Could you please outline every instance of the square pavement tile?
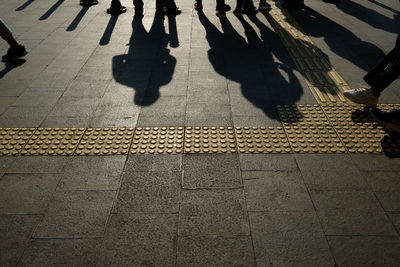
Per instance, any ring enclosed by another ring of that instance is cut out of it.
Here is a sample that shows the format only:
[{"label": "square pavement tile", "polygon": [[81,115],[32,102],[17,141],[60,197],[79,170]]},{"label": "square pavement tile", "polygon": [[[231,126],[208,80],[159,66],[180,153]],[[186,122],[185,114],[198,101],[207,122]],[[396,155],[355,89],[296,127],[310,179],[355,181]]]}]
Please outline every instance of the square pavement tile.
[{"label": "square pavement tile", "polygon": [[241,170],[246,171],[291,171],[298,170],[297,164],[294,155],[288,154],[241,154],[239,155]]},{"label": "square pavement tile", "polygon": [[58,189],[65,190],[117,190],[119,187],[122,174],[126,160],[126,156],[94,156],[84,157],[78,156],[80,157],[73,157],[63,171],[63,176]]},{"label": "square pavement tile", "polygon": [[361,236],[328,236],[327,238],[333,255],[338,266],[350,266],[354,267],[377,266],[400,266],[400,241],[398,237]]},{"label": "square pavement tile", "polygon": [[183,157],[183,178],[182,180],[183,188],[187,189],[206,188],[237,188],[242,186],[241,175],[239,168],[238,154],[213,154],[209,155],[205,154],[185,154]]},{"label": "square pavement tile", "polygon": [[375,171],[373,172],[363,172],[363,175],[367,181],[374,191],[381,204],[386,211],[400,211],[400,177],[399,172],[393,171]]},{"label": "square pavement tile", "polygon": [[153,155],[149,154],[147,155],[129,155],[126,164],[125,168],[125,172],[142,172],[157,171],[161,172],[166,171],[173,171],[173,172],[181,170],[182,160],[182,155]]},{"label": "square pavement tile", "polygon": [[331,191],[340,190],[368,190],[369,187],[362,175],[359,171],[353,168],[343,169],[339,169],[325,170],[302,170],[301,172],[306,185],[308,189],[313,190]]},{"label": "square pavement tile", "polygon": [[204,236],[186,236],[186,237],[178,237],[177,266],[251,266],[255,266],[255,261],[251,237],[250,236],[234,237]]},{"label": "square pavement tile", "polygon": [[47,206],[60,180],[60,175],[56,174],[7,174],[2,178],[0,180],[0,213],[5,214],[36,214],[43,213]]},{"label": "square pavement tile", "polygon": [[295,154],[296,160],[301,171],[308,170],[334,170],[338,169],[351,170],[357,170],[349,155],[325,154]]},{"label": "square pavement tile", "polygon": [[6,171],[9,166],[10,166],[12,162],[15,158],[13,157],[0,157],[0,179]]},{"label": "square pavement tile", "polygon": [[18,156],[20,157],[15,157],[15,159],[7,170],[7,173],[62,173],[65,166],[70,162],[71,158],[62,156],[34,156],[36,157],[28,156]]},{"label": "square pavement tile", "polygon": [[247,206],[249,211],[313,211],[314,208],[306,188],[301,177],[300,172],[288,172],[279,171],[275,172],[264,172],[264,175],[258,179],[245,180],[244,184]]},{"label": "square pavement tile", "polygon": [[34,238],[60,238],[99,237],[103,236],[104,230],[115,196],[116,191],[58,191],[54,196],[42,222],[37,228],[34,234]]},{"label": "square pavement tile", "polygon": [[161,213],[178,212],[179,210],[180,193],[181,189],[180,185],[182,176],[180,172],[124,172],[122,176],[122,182],[119,191],[116,204],[114,210],[115,213],[136,212],[143,212],[147,213],[154,212]]},{"label": "square pavement tile", "polygon": [[41,220],[41,216],[37,215],[0,215],[0,266],[16,266],[24,251],[26,247],[30,237],[33,230]]},{"label": "square pavement tile", "polygon": [[311,195],[326,235],[394,235],[396,234],[394,229],[372,192],[354,191],[311,191]]},{"label": "square pavement tile", "polygon": [[359,170],[368,171],[400,171],[400,159],[398,158],[389,158],[384,155],[372,155],[356,154],[352,154],[351,157],[355,165]]},{"label": "square pavement tile", "polygon": [[250,231],[248,221],[243,190],[239,189],[214,189],[210,190],[184,190],[181,194],[181,202],[179,216],[179,236],[200,235],[208,235],[231,236],[249,235]]},{"label": "square pavement tile", "polygon": [[176,259],[177,231],[178,214],[160,214],[154,215],[136,214],[133,213],[129,214],[115,214],[111,215],[109,224],[107,228],[99,258],[102,266],[175,266]]},{"label": "square pavement tile", "polygon": [[307,267],[312,266],[334,266],[334,262],[317,217],[314,212],[270,212],[266,213],[252,212],[249,214],[257,265],[263,266],[303,266]]},{"label": "square pavement tile", "polygon": [[100,239],[34,239],[27,244],[27,247],[20,262],[21,266],[95,266],[101,264],[98,260],[99,245]]}]

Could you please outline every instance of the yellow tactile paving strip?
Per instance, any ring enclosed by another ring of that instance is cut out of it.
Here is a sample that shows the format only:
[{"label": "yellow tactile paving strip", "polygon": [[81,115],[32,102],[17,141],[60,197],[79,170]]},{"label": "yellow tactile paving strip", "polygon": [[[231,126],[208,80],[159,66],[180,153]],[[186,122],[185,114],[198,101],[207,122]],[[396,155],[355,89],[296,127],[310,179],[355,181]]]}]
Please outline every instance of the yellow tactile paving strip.
[{"label": "yellow tactile paving strip", "polygon": [[271,2],[272,10],[268,13],[267,17],[270,23],[282,40],[294,61],[305,78],[309,88],[318,102],[319,103],[346,103],[347,101],[342,92],[351,88],[348,85],[335,69],[331,65],[324,56],[320,49],[315,46],[312,41],[303,31],[289,13],[276,7],[275,2]]},{"label": "yellow tactile paving strip", "polygon": [[[400,136],[391,133],[374,121],[362,105],[281,105],[276,108],[282,121],[282,126],[278,127],[156,127],[134,128],[0,128],[0,155],[116,155],[139,154],[175,154],[234,153],[380,153],[387,152],[400,154]],[[399,104],[381,104],[380,109],[388,111],[400,108]]]}]

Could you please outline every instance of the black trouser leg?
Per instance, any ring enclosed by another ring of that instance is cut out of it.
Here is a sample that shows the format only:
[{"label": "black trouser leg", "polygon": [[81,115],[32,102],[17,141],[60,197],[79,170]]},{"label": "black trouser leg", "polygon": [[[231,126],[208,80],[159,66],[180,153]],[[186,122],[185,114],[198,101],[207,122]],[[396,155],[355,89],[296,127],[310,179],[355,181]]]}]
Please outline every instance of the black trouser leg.
[{"label": "black trouser leg", "polygon": [[246,10],[252,10],[257,8],[255,7],[252,0],[245,0],[243,8]]},{"label": "black trouser leg", "polygon": [[372,87],[374,91],[381,92],[385,89],[396,79],[400,76],[400,34],[397,39],[395,48],[388,53],[379,64],[366,75],[364,76],[364,80]]},{"label": "black trouser leg", "polygon": [[166,0],[166,1],[165,5],[167,10],[176,10],[177,8],[176,4],[174,0]]}]

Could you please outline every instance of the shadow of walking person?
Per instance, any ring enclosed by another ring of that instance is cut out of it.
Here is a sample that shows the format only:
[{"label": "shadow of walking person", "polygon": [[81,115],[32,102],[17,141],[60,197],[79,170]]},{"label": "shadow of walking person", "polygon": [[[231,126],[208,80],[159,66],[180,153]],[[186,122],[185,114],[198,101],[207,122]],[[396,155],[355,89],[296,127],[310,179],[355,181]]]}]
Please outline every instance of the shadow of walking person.
[{"label": "shadow of walking person", "polygon": [[175,69],[176,59],[170,55],[170,50],[166,47],[168,46],[169,38],[165,31],[164,22],[164,16],[156,13],[151,27],[148,32],[143,25],[142,16],[135,16],[132,23],[133,32],[132,33],[127,54],[113,56],[112,63],[113,76],[116,82],[132,88],[136,91],[133,101],[134,104],[142,106],[149,106],[156,102],[160,95],[159,91],[160,87],[170,82]]},{"label": "shadow of walking person", "polygon": [[[294,104],[299,99],[303,92],[298,79],[293,73],[293,67],[284,63],[288,58],[279,58],[283,55],[272,47],[277,44],[276,35],[272,31],[262,28],[264,38],[260,39],[253,28],[242,18],[239,18],[244,28],[247,40],[237,32],[230,22],[226,19],[221,20],[222,32],[217,29],[202,12],[198,12],[199,18],[206,31],[206,38],[210,46],[208,53],[209,59],[215,71],[228,79],[228,83],[237,83],[240,87],[241,96],[239,97],[231,97],[232,107],[234,116],[259,116],[256,110],[252,109],[248,110],[245,106],[235,102],[242,102],[243,97],[253,105],[263,112],[262,114],[273,120],[280,120],[276,111],[276,104]],[[267,45],[266,40],[272,42]],[[282,76],[287,76],[287,80]]]},{"label": "shadow of walking person", "polygon": [[347,60],[356,66],[368,72],[373,67],[374,67],[379,60],[384,57],[384,52],[378,47],[373,44],[360,39],[358,36],[346,28],[333,21],[311,8],[306,6],[305,8],[299,11],[291,11],[290,13],[301,26],[308,35],[315,37],[321,37],[323,40],[335,54]]}]

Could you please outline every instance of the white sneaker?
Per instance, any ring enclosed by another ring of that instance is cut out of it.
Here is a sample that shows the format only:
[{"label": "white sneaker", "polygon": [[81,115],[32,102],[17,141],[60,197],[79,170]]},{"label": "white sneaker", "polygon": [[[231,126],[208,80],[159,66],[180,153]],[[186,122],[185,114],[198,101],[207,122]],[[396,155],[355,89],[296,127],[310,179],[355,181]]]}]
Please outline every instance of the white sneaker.
[{"label": "white sneaker", "polygon": [[359,104],[364,104],[368,106],[374,107],[377,105],[379,97],[375,96],[372,90],[368,88],[353,88],[355,89],[348,90],[344,92],[344,96],[353,102]]}]

